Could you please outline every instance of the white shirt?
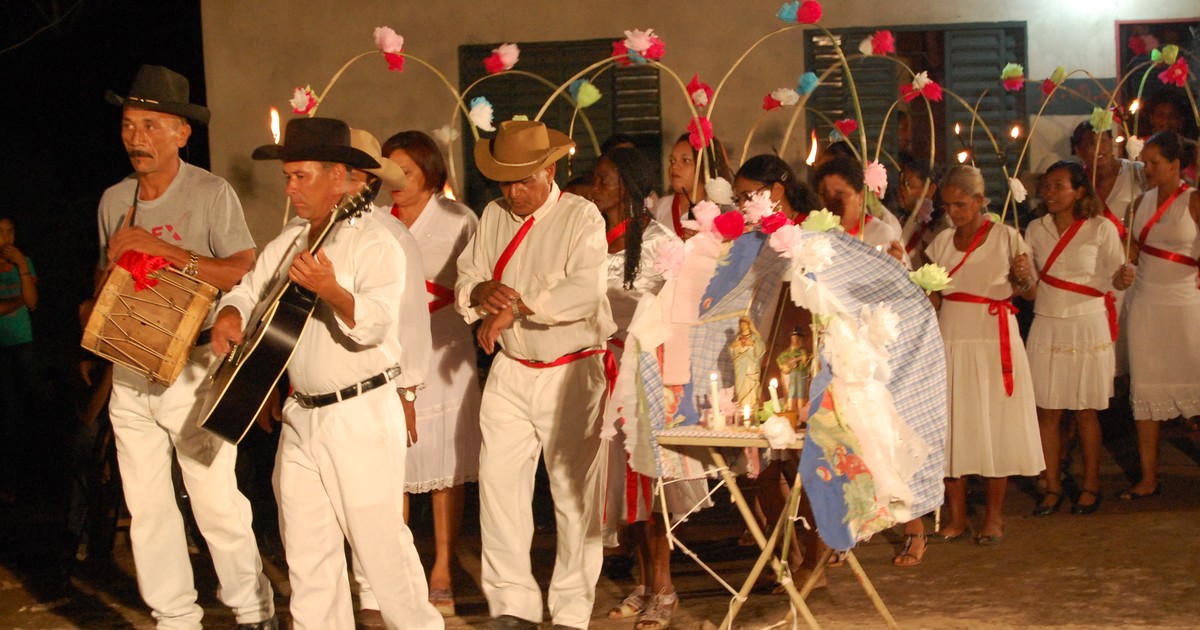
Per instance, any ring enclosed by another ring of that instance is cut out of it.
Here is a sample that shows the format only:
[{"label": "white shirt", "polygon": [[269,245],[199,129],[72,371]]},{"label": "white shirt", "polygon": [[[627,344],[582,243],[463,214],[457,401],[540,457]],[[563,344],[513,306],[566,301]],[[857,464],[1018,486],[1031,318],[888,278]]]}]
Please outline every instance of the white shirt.
[{"label": "white shirt", "polygon": [[[319,301],[287,368],[291,383],[296,391],[310,395],[334,392],[376,375],[399,363],[401,352],[401,342],[396,330],[406,275],[406,259],[398,241],[377,222],[366,217],[335,224],[322,249],[332,262],[338,284],[351,293],[354,299],[354,328],[349,328],[327,304]],[[222,298],[218,309],[231,305],[241,313],[243,323],[247,324],[249,315],[278,274],[286,274],[296,253],[307,247],[309,223],[298,217],[287,224],[279,236],[266,245],[252,269],[231,292]]]},{"label": "white shirt", "polygon": [[[479,220],[475,213],[466,206],[449,199],[434,195],[428,202],[412,225],[411,230],[421,249],[424,281],[430,282],[453,292],[458,274],[457,259],[465,249],[478,228]],[[455,312],[452,303],[441,308],[430,315],[435,347],[442,347],[452,343],[463,342],[470,343],[470,330]],[[430,304],[436,300],[436,296],[426,290],[426,299]]]},{"label": "white shirt", "polygon": [[408,388],[424,385],[432,354],[432,337],[423,272],[422,253],[416,238],[402,222],[391,215],[387,208],[376,206],[364,219],[377,222],[393,236],[401,246],[406,262],[405,287],[401,297],[398,333],[402,349],[399,362],[401,373],[395,380],[397,387]]},{"label": "white shirt", "polygon": [[625,289],[624,282],[626,251],[607,254],[607,283],[609,300],[612,313],[620,331],[627,329],[632,319],[640,298],[646,293],[657,294],[667,280],[655,267],[655,262],[661,249],[669,242],[680,241],[672,229],[667,227],[655,220],[651,220],[643,229],[641,250],[639,267],[631,289]]},{"label": "white shirt", "polygon": [[[1098,216],[1087,220],[1047,272],[1056,278],[1094,288],[1103,293],[1112,292],[1111,279],[1124,260],[1122,245],[1115,227],[1106,217]],[[1104,300],[1055,287],[1042,281],[1038,287],[1034,311],[1039,315],[1062,318],[1106,311]],[[1026,236],[1037,271],[1041,272],[1048,258],[1061,239],[1052,215],[1045,215],[1028,226]]]},{"label": "white shirt", "polygon": [[[607,246],[603,219],[594,203],[572,194],[561,194],[555,183],[545,203],[530,215],[535,221],[498,281],[516,290],[533,314],[518,320],[501,334],[500,342],[507,354],[520,359],[547,362],[579,350],[600,347],[616,329],[606,295]],[[526,219],[513,215],[499,199],[488,204],[483,213],[478,230],[458,259],[459,274],[455,288],[457,310],[469,324],[481,318],[470,303],[471,293],[477,284],[492,279],[495,264]]]}]

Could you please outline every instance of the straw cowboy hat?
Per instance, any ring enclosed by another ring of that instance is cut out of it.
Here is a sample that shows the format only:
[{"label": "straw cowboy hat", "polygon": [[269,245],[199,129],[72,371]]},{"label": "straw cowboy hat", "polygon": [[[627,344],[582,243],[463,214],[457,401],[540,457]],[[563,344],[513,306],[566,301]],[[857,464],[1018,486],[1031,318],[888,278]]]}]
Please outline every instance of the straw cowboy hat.
[{"label": "straw cowboy hat", "polygon": [[312,161],[329,162],[338,162],[354,168],[376,169],[381,166],[372,156],[352,146],[349,127],[344,121],[328,118],[313,117],[288,120],[285,130],[283,143],[263,145],[254,150],[252,158],[256,160],[281,160],[285,162]]},{"label": "straw cowboy hat", "polygon": [[505,121],[500,124],[494,139],[480,139],[474,147],[474,156],[477,167],[485,177],[498,182],[513,182],[522,180],[539,170],[545,168],[567,154],[576,144],[563,133],[547,128],[545,124],[537,121]]},{"label": "straw cowboy hat", "polygon": [[407,176],[399,165],[381,155],[381,146],[378,140],[371,134],[364,130],[351,128],[350,132],[351,146],[365,153],[373,158],[380,164],[380,168],[367,168],[363,170],[374,175],[380,179],[384,185],[395,190],[404,190],[407,185]]},{"label": "straw cowboy hat", "polygon": [[186,77],[165,67],[150,65],[143,65],[136,74],[128,96],[122,97],[111,90],[106,91],[105,98],[110,103],[124,107],[133,107],[180,116],[194,123],[206,125],[211,117],[211,112],[205,107],[189,102],[189,83]]}]

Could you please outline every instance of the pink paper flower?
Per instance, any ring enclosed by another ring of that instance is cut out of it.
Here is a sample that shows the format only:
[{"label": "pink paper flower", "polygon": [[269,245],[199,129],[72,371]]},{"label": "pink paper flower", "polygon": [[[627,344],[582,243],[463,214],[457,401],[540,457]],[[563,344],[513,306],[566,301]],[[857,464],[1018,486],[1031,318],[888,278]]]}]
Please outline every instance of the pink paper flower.
[{"label": "pink paper flower", "polygon": [[801,227],[791,223],[787,223],[779,227],[771,234],[768,242],[769,246],[783,257],[788,258],[792,258],[792,253],[800,243],[802,231]]},{"label": "pink paper flower", "polygon": [[385,60],[388,62],[388,71],[402,72],[403,70],[405,57],[401,54],[397,53],[384,53]]},{"label": "pink paper flower", "polygon": [[708,84],[700,82],[697,74],[695,74],[688,85],[687,90],[692,102],[695,106],[700,108],[705,107],[709,104],[713,95],[713,89]]},{"label": "pink paper flower", "polygon": [[763,97],[762,109],[766,111],[770,111],[781,107],[781,102],[774,97],[773,94],[769,93]]},{"label": "pink paper flower", "polygon": [[508,44],[506,43],[493,50],[491,55],[484,59],[485,70],[490,74],[495,74],[509,70],[514,66],[519,57],[519,49],[516,44]]},{"label": "pink paper flower", "polygon": [[695,151],[700,151],[711,142],[713,135],[713,131],[712,126],[708,118],[704,116],[692,119],[687,128],[689,132],[689,142]]},{"label": "pink paper flower", "polygon": [[822,16],[822,7],[820,3],[814,0],[806,0],[800,4],[797,10],[797,15],[796,19],[798,23],[802,23],[811,24],[819,21]]},{"label": "pink paper flower", "polygon": [[292,98],[290,101],[294,113],[300,115],[308,114],[317,105],[319,101],[311,87],[307,85],[303,87],[295,87]]},{"label": "pink paper flower", "polygon": [[654,29],[638,30],[625,30],[626,38],[623,43],[624,47],[629,51],[635,52],[646,59],[659,60],[665,52],[665,44],[655,36]]},{"label": "pink paper flower", "polygon": [[740,212],[732,211],[719,214],[713,221],[713,228],[723,239],[728,240],[734,239],[743,234],[745,230],[746,223],[745,218]]},{"label": "pink paper flower", "polygon": [[659,249],[653,264],[655,272],[668,279],[676,277],[683,264],[684,260],[685,251],[683,242],[679,240],[669,240],[662,245]]},{"label": "pink paper flower", "polygon": [[1185,59],[1181,56],[1163,72],[1159,73],[1158,77],[1164,84],[1175,85],[1182,88],[1186,86],[1188,75],[1188,67]]},{"label": "pink paper flower", "polygon": [[838,132],[842,133],[842,136],[848,139],[853,132],[858,129],[858,124],[856,120],[852,119],[843,119],[835,122],[834,125]]},{"label": "pink paper flower", "polygon": [[877,161],[870,161],[864,170],[864,180],[868,189],[875,193],[876,196],[882,198],[887,186],[887,172],[885,167]]},{"label": "pink paper flower", "polygon": [[714,203],[708,200],[704,200],[696,204],[691,210],[694,220],[681,220],[681,226],[688,229],[698,232],[706,232],[712,229],[713,222],[718,215],[722,214],[720,208]]},{"label": "pink paper flower", "polygon": [[781,212],[775,212],[762,218],[760,224],[760,229],[764,234],[771,235],[784,226],[790,223],[786,216]]},{"label": "pink paper flower", "polygon": [[374,42],[381,52],[388,53],[399,53],[403,51],[404,38],[396,33],[391,27],[377,27],[374,31]]}]

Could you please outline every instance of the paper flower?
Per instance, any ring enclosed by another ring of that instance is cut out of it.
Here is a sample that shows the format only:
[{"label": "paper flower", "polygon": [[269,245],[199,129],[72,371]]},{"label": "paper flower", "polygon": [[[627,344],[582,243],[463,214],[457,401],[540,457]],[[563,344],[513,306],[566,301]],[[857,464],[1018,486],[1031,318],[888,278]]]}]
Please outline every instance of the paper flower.
[{"label": "paper flower", "polygon": [[1096,106],[1093,110],[1090,120],[1091,127],[1095,133],[1099,134],[1112,129],[1113,119],[1113,111]]},{"label": "paper flower", "polygon": [[404,38],[398,34],[390,27],[382,26],[384,27],[377,27],[374,31],[374,40],[376,45],[381,52],[388,53],[399,53],[403,51]]},{"label": "paper flower", "polygon": [[310,86],[307,85],[303,87],[295,87],[292,99],[289,101],[295,114],[302,115],[308,114],[320,101]]},{"label": "paper flower", "polygon": [[791,2],[785,2],[781,7],[777,13],[777,17],[781,20],[787,23],[796,23],[800,4],[799,0]]},{"label": "paper flower", "polygon": [[827,237],[804,239],[794,251],[796,263],[800,265],[805,273],[819,273],[832,266],[832,259],[835,253],[831,243]]},{"label": "paper flower", "polygon": [[689,133],[689,143],[695,151],[700,151],[711,142],[713,135],[712,125],[706,116],[691,119],[687,128]]},{"label": "paper flower", "polygon": [[459,138],[460,132],[456,127],[449,124],[447,124],[437,129],[433,130],[432,134],[435,139],[441,143],[448,146],[454,143]]},{"label": "paper flower", "polygon": [[691,210],[694,220],[681,220],[681,226],[688,229],[698,232],[707,232],[711,230],[713,222],[721,213],[720,209],[712,200],[705,200],[696,204]]},{"label": "paper flower", "polygon": [[767,440],[771,448],[779,450],[785,449],[795,441],[797,436],[789,420],[782,416],[777,415],[773,415],[762,424],[763,435]]},{"label": "paper flower", "polygon": [[473,125],[482,131],[495,131],[493,124],[494,110],[492,104],[483,96],[472,99],[470,103],[469,118]]},{"label": "paper flower", "polygon": [[1002,218],[998,213],[989,211],[984,214],[985,218],[995,224],[999,224],[1002,222]]},{"label": "paper flower", "polygon": [[823,232],[833,229],[841,229],[841,225],[840,218],[827,209],[823,208],[809,213],[801,225],[804,230]]},{"label": "paper flower", "polygon": [[802,231],[800,227],[792,223],[786,223],[780,226],[771,233],[767,244],[784,258],[791,258],[802,241]]},{"label": "paper flower", "polygon": [[898,337],[899,327],[899,317],[888,304],[879,304],[873,311],[868,307],[864,307],[860,319],[867,329],[869,339],[879,348],[884,348]]},{"label": "paper flower", "polygon": [[1132,136],[1128,138],[1126,145],[1126,150],[1131,160],[1137,160],[1144,146],[1144,140],[1136,136]]},{"label": "paper flower", "polygon": [[813,92],[819,85],[820,81],[816,74],[812,72],[805,72],[800,78],[798,82],[798,90],[802,95],[807,95]]},{"label": "paper flower", "polygon": [[1127,43],[1130,50],[1134,56],[1140,56],[1146,54],[1150,49],[1141,35],[1131,35]]},{"label": "paper flower", "polygon": [[520,48],[515,44],[506,43],[493,50],[491,55],[484,59],[485,70],[490,74],[494,74],[511,69],[519,59]]},{"label": "paper flower", "polygon": [[928,198],[924,198],[917,212],[916,220],[922,224],[927,224],[931,221],[934,208],[932,200]]},{"label": "paper flower", "polygon": [[1023,67],[1019,64],[1013,63],[1009,63],[1002,69],[1001,76],[1001,80],[1006,91],[1015,91],[1019,90],[1023,87],[1025,79]]},{"label": "paper flower", "polygon": [[622,43],[627,50],[649,60],[659,60],[665,52],[665,44],[655,36],[653,29],[641,30],[625,30],[626,39]]},{"label": "paper flower", "polygon": [[1027,196],[1027,192],[1022,182],[1018,179],[1014,177],[1010,177],[1008,180],[1009,189],[1015,202],[1019,204],[1024,202]]},{"label": "paper flower", "polygon": [[867,56],[876,55],[886,55],[895,52],[895,40],[891,31],[885,30],[875,31],[874,35],[865,38],[860,44],[859,49],[862,54]]},{"label": "paper flower", "polygon": [[1161,49],[1161,59],[1163,63],[1170,65],[1175,63],[1177,59],[1179,51],[1179,46],[1172,44],[1165,46]]},{"label": "paper flower", "polygon": [[1182,88],[1186,87],[1188,76],[1188,67],[1185,58],[1179,58],[1165,70],[1158,74],[1158,78],[1165,84],[1170,85],[1174,85]]},{"label": "paper flower", "polygon": [[780,107],[781,107],[782,103],[774,97],[773,93],[769,93],[763,97],[762,108],[765,111],[771,111]]},{"label": "paper flower", "polygon": [[945,268],[939,265],[930,263],[923,266],[919,269],[909,273],[910,279],[928,294],[933,292],[940,291],[950,286],[950,278]]},{"label": "paper flower", "polygon": [[708,84],[700,82],[698,74],[695,74],[688,85],[687,90],[693,104],[699,108],[706,107],[709,103],[713,95],[713,89]]},{"label": "paper flower", "polygon": [[710,179],[705,182],[705,191],[707,198],[716,204],[723,205],[732,205],[734,201],[733,197],[734,195],[732,186],[729,181],[722,177],[718,176]]},{"label": "paper flower", "polygon": [[404,67],[404,62],[405,58],[403,54],[397,53],[384,53],[384,57],[388,64],[388,71],[402,72]]},{"label": "paper flower", "polygon": [[799,6],[796,13],[796,20],[799,23],[812,24],[820,20],[822,16],[822,7],[820,3],[814,0],[805,0]]},{"label": "paper flower", "polygon": [[623,40],[613,41],[613,51],[612,56],[618,58],[617,63],[622,66],[629,66],[633,63],[646,63],[646,59],[635,52],[629,50]]},{"label": "paper flower", "polygon": [[854,131],[858,129],[858,124],[856,120],[847,118],[840,120],[834,122],[834,126],[843,138],[848,138]]},{"label": "paper flower", "polygon": [[888,177],[886,167],[879,162],[873,160],[868,163],[864,170],[864,180],[868,189],[875,193],[877,197],[882,198],[886,189]]},{"label": "paper flower", "polygon": [[713,221],[713,228],[724,240],[731,240],[736,238],[745,232],[746,222],[745,218],[740,212],[733,211],[720,214]]},{"label": "paper flower", "polygon": [[918,96],[922,96],[932,102],[940,102],[943,98],[942,88],[935,82],[929,78],[927,71],[923,71],[914,75],[913,81],[910,84],[902,85],[900,90],[905,102],[909,102],[913,100]]},{"label": "paper flower", "polygon": [[773,235],[777,230],[790,223],[786,216],[781,212],[774,212],[761,218],[760,224],[760,228],[763,233],[769,235]]},{"label": "paper flower", "polygon": [[601,98],[601,94],[598,88],[587,79],[578,79],[570,84],[568,90],[580,109],[586,108],[594,104]]},{"label": "paper flower", "polygon": [[1051,76],[1044,81],[1042,87],[1042,91],[1044,95],[1049,96],[1057,86],[1061,85],[1066,80],[1066,71],[1062,66],[1058,66],[1054,71]]},{"label": "paper flower", "polygon": [[676,277],[683,264],[685,252],[684,243],[679,240],[672,239],[667,241],[659,248],[655,259],[653,265],[655,272],[667,279]]},{"label": "paper flower", "polygon": [[773,213],[775,204],[771,200],[771,195],[769,190],[761,190],[751,195],[750,199],[743,203],[741,209],[747,220],[752,224],[757,223],[767,216]]},{"label": "paper flower", "polygon": [[513,121],[517,121],[528,122],[529,120],[528,115],[520,114],[514,114],[511,119]]},{"label": "paper flower", "polygon": [[794,90],[790,88],[779,88],[771,92],[771,96],[783,106],[795,106],[799,101],[799,94]]}]

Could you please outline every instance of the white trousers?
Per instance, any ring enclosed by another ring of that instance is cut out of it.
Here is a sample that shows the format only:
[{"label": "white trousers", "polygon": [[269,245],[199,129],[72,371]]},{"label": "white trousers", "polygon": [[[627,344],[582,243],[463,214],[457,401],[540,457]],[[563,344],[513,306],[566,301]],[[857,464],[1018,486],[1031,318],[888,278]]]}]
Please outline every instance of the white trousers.
[{"label": "white trousers", "polygon": [[535,623],[542,620],[542,594],[531,572],[530,548],[534,529],[531,506],[538,456],[544,455],[554,504],[557,528],[556,560],[547,598],[553,624],[586,629],[590,621],[602,559],[601,530],[602,489],[605,464],[599,436],[606,383],[602,357],[598,355],[553,368],[529,368],[501,354],[492,366],[483,395],[480,413],[482,436],[480,479],[482,550],[482,585],[491,616],[512,615]]},{"label": "white trousers", "polygon": [[290,607],[295,630],[354,630],[355,625],[344,548],[348,540],[370,583],[387,628],[444,629],[444,620],[429,602],[425,576],[410,531],[401,518],[406,439],[401,403],[393,387],[383,387],[342,402],[315,409],[305,409],[290,399],[283,408],[285,419],[276,460],[275,487],[280,509],[280,526],[287,556],[292,593]]},{"label": "white trousers", "polygon": [[274,615],[273,592],[263,570],[253,530],[250,504],[238,489],[235,476],[236,447],[197,427],[198,404],[207,393],[207,369],[214,357],[207,347],[194,350],[177,381],[169,388],[149,383],[145,377],[121,366],[115,366],[109,411],[113,427],[125,499],[131,515],[130,534],[139,590],[161,629],[200,629],[203,611],[197,602],[182,516],[177,506],[171,471],[174,448],[196,521],[208,545],[220,585],[217,597],[234,611],[238,623],[256,623]]}]

